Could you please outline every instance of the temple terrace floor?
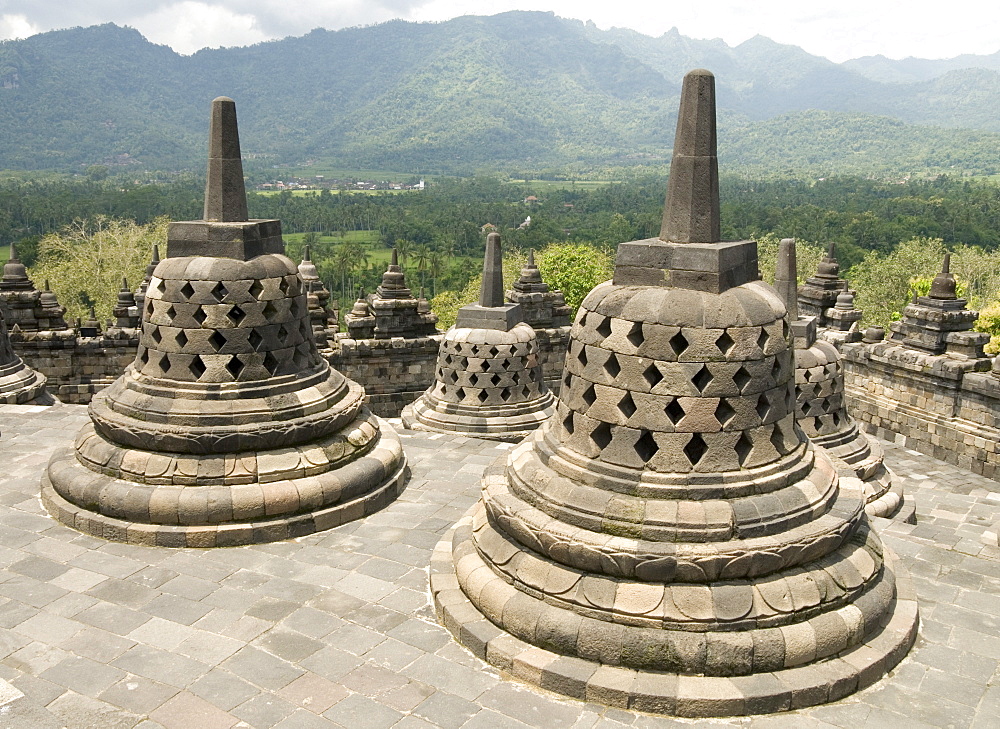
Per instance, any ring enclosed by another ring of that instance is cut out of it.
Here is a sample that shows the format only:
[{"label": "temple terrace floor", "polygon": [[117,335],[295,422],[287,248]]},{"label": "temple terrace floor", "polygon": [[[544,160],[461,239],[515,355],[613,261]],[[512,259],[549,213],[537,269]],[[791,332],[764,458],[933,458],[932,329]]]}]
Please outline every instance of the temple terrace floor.
[{"label": "temple terrace floor", "polygon": [[993,525],[1000,517],[1000,484],[886,442],[886,459],[916,503],[918,525],[876,520],[885,540],[909,568],[920,604],[921,623],[916,646],[898,667],[874,686],[833,704],[770,716],[699,721],[649,716],[560,698],[506,679],[467,652],[435,620],[428,593],[428,566],[435,543],[476,500],[483,467],[512,446],[474,439],[400,431],[413,473],[403,496],[382,512],[332,530],[283,543],[210,550],[150,548],[108,542],[80,534],[50,519],[39,502],[39,478],[52,450],[70,440],[87,418],[85,406],[2,406],[0,417],[0,728],[188,729],[341,727],[363,729],[436,727],[581,729],[682,726],[809,727],[997,727],[1000,709],[1000,557]]}]

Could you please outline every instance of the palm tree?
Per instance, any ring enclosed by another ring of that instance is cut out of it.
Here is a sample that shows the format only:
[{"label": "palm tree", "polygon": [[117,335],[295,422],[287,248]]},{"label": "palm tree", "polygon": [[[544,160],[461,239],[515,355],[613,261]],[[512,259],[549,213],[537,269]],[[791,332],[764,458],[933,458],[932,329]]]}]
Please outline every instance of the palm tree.
[{"label": "palm tree", "polygon": [[422,288],[424,284],[424,272],[427,268],[430,255],[430,250],[426,244],[421,244],[416,246],[415,246],[413,255],[417,271],[420,273],[420,284]]},{"label": "palm tree", "polygon": [[428,270],[432,279],[432,299],[436,294],[436,281],[443,271],[445,263],[445,257],[443,253],[439,251],[432,251],[428,260]]}]

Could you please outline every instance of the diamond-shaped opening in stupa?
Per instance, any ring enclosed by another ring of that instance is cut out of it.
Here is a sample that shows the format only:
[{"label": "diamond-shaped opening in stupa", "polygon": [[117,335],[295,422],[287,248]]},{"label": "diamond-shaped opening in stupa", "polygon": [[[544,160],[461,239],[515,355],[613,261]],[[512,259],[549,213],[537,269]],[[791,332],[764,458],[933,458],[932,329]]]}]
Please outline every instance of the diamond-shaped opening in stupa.
[{"label": "diamond-shaped opening in stupa", "polygon": [[651,363],[642,374],[648,384],[651,390],[663,380],[663,375],[655,363]]},{"label": "diamond-shaped opening in stupa", "polygon": [[237,355],[233,355],[226,364],[225,366],[227,370],[234,379],[238,379],[241,372],[245,369],[245,365]]},{"label": "diamond-shaped opening in stupa", "polygon": [[630,418],[636,412],[637,408],[630,393],[626,392],[622,399],[618,402],[617,406],[620,412],[624,415],[626,419]]},{"label": "diamond-shaped opening in stupa", "polygon": [[569,435],[572,435],[574,431],[574,414],[571,410],[563,421],[563,426]]},{"label": "diamond-shaped opening in stupa", "polygon": [[771,408],[770,403],[766,395],[762,393],[759,397],[755,409],[761,421],[764,421],[769,413]]},{"label": "diamond-shaped opening in stupa", "polygon": [[784,442],[784,435],[779,425],[775,424],[770,437],[770,441],[777,452],[783,456],[785,447]]},{"label": "diamond-shaped opening in stupa", "polygon": [[752,375],[741,365],[733,376],[734,383],[742,394],[746,387],[752,380]]},{"label": "diamond-shaped opening in stupa", "polygon": [[270,350],[265,355],[262,364],[271,376],[276,375],[281,362],[274,355]]},{"label": "diamond-shaped opening in stupa", "polygon": [[683,451],[686,457],[692,466],[696,466],[708,451],[708,446],[703,437],[698,433],[694,433],[684,447]]},{"label": "diamond-shaped opening in stupa", "polygon": [[634,322],[626,338],[634,347],[639,348],[644,342],[643,326],[641,322]]},{"label": "diamond-shaped opening in stupa", "polygon": [[677,357],[683,354],[690,344],[688,340],[684,335],[682,331],[678,331],[668,342],[672,350]]},{"label": "diamond-shaped opening in stupa", "polygon": [[200,355],[196,355],[189,365],[189,369],[196,379],[199,379],[208,370]]},{"label": "diamond-shaped opening in stupa", "polygon": [[703,365],[692,379],[692,383],[698,391],[703,393],[715,377],[706,365]]},{"label": "diamond-shaped opening in stupa", "polygon": [[637,440],[634,447],[635,451],[644,464],[652,460],[658,452],[659,448],[651,432],[644,430]]},{"label": "diamond-shaped opening in stupa", "polygon": [[746,432],[743,432],[735,444],[734,449],[737,455],[739,463],[741,467],[745,464],[751,453],[753,446],[753,442],[748,436]]},{"label": "diamond-shaped opening in stupa", "polygon": [[685,412],[678,399],[674,398],[665,408],[665,413],[672,424],[676,426],[685,416]]},{"label": "diamond-shaped opening in stupa", "polygon": [[729,402],[725,398],[721,398],[715,410],[715,416],[720,425],[724,426],[735,416],[736,412]]},{"label": "diamond-shaped opening in stupa", "polygon": [[735,340],[729,335],[727,331],[723,331],[721,335],[716,340],[715,344],[723,355],[726,355],[731,350],[735,343]]},{"label": "diamond-shaped opening in stupa", "polygon": [[610,443],[613,437],[613,436],[610,424],[601,421],[592,432],[590,436],[592,441],[602,450],[606,448]]},{"label": "diamond-shaped opening in stupa", "polygon": [[757,340],[758,347],[762,350],[762,354],[769,340],[769,336],[766,330],[762,326],[761,332]]},{"label": "diamond-shaped opening in stupa", "polygon": [[612,353],[604,364],[604,368],[606,372],[612,379],[617,378],[621,371],[621,367],[615,354]]}]

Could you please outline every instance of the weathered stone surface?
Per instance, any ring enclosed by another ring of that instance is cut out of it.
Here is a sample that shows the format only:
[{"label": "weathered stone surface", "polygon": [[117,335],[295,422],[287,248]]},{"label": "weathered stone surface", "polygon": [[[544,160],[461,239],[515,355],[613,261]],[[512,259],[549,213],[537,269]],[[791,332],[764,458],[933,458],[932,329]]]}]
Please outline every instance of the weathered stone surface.
[{"label": "weathered stone surface", "polygon": [[[889,669],[913,642],[916,611],[891,645],[878,643],[879,630],[896,616],[895,569],[868,523],[860,491],[843,488],[831,459],[810,444],[796,423],[795,367],[787,312],[778,294],[744,268],[757,260],[753,243],[719,244],[700,219],[718,207],[716,181],[704,158],[714,156],[714,108],[709,74],[698,70],[685,80],[676,160],[688,156],[680,199],[671,186],[668,205],[685,206],[684,194],[694,199],[685,215],[664,217],[691,220],[692,242],[679,235],[621,245],[614,281],[599,285],[585,298],[572,328],[559,402],[552,418],[484,473],[482,497],[436,553],[437,572],[456,577],[459,586],[435,593],[444,624],[460,637],[467,604],[519,642],[496,665],[511,665],[515,676],[576,697],[601,697],[646,710],[697,716],[782,710],[807,690],[827,681],[813,666],[839,661],[851,689]],[[702,277],[674,276],[677,260]],[[831,696],[825,688],[808,696],[814,702]],[[860,650],[865,665],[845,660]],[[661,271],[647,280],[635,271]],[[588,688],[597,676],[602,690]]]},{"label": "weathered stone surface", "polygon": [[[209,547],[289,538],[336,525],[379,509],[401,490],[406,474],[405,460],[394,432],[365,408],[363,389],[329,366],[317,351],[306,295],[295,264],[281,253],[258,253],[255,247],[234,248],[230,228],[260,229],[259,242],[274,235],[281,251],[280,222],[246,220],[238,142],[231,100],[214,101],[211,152],[207,213],[218,219],[191,224],[206,232],[200,248],[168,246],[168,256],[156,265],[145,292],[138,349],[131,367],[90,403],[91,423],[78,435],[75,449],[55,453],[43,484],[42,500],[56,517],[87,533],[119,541],[141,540],[161,545]],[[121,303],[132,297],[125,286]],[[243,208],[234,203],[243,195]]]}]

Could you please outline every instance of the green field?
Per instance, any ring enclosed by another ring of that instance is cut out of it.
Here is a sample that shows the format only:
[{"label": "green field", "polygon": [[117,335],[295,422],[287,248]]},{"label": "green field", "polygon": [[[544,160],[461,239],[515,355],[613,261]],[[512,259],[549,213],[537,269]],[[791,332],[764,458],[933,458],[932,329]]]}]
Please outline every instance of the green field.
[{"label": "green field", "polygon": [[[330,189],[331,194],[350,194],[373,195],[392,195],[412,192],[416,192],[413,190],[340,190]],[[318,195],[321,191],[317,189],[298,189],[290,191],[293,196],[305,196]],[[267,196],[279,195],[287,191],[279,190],[251,190],[257,194]]]},{"label": "green field", "polygon": [[562,180],[558,181],[548,180],[535,180],[511,179],[509,182],[513,184],[525,184],[536,190],[540,191],[558,189],[594,189],[616,183],[615,181],[601,180]]}]

